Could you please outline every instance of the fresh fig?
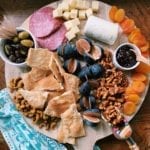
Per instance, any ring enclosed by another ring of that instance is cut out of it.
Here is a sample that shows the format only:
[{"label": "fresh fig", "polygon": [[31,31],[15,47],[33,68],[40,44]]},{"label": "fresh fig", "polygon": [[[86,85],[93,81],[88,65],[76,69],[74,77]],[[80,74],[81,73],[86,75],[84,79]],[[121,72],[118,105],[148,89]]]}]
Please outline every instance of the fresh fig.
[{"label": "fresh fig", "polygon": [[80,69],[80,62],[77,60],[73,58],[69,59],[64,62],[64,69],[69,73],[73,73],[71,74],[78,72]]},{"label": "fresh fig", "polygon": [[81,84],[83,85],[80,86],[79,91],[81,95],[88,96],[90,94],[91,88],[91,87],[88,81],[85,82]]},{"label": "fresh fig", "polygon": [[76,43],[76,47],[79,53],[79,54],[83,55],[85,53],[89,53],[91,49],[91,45],[89,43],[86,39],[80,38],[82,39],[77,40]]}]

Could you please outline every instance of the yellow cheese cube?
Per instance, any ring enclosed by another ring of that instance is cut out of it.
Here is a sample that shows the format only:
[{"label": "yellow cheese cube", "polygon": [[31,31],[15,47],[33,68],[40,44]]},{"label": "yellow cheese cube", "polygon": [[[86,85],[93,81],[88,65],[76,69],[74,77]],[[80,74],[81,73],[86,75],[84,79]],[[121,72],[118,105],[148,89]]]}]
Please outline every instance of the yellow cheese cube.
[{"label": "yellow cheese cube", "polygon": [[83,20],[81,19],[86,19],[86,11],[84,10],[79,10],[79,19],[80,19]]},{"label": "yellow cheese cube", "polygon": [[77,0],[70,0],[69,2],[69,6],[71,10],[72,9],[76,8],[77,2]]},{"label": "yellow cheese cube", "polygon": [[98,12],[99,8],[99,2],[97,1],[92,1],[92,8],[93,12]]},{"label": "yellow cheese cube", "polygon": [[92,14],[93,16],[93,12],[91,8],[90,8],[86,10],[86,14],[87,18],[91,16]]},{"label": "yellow cheese cube", "polygon": [[78,34],[80,32],[80,28],[79,30],[78,26],[73,26],[70,31],[71,32],[75,34]]},{"label": "yellow cheese cube", "polygon": [[72,9],[70,13],[70,18],[72,19],[77,18],[78,14],[78,10],[76,9]]},{"label": "yellow cheese cube", "polygon": [[63,17],[65,20],[69,20],[70,18],[70,12],[65,12],[63,13]]},{"label": "yellow cheese cube", "polygon": [[70,31],[65,34],[65,36],[69,41],[75,38],[76,37],[75,33],[70,30]]},{"label": "yellow cheese cube", "polygon": [[58,9],[53,10],[53,17],[55,18],[62,17],[63,13],[62,14],[62,10],[57,8]]}]

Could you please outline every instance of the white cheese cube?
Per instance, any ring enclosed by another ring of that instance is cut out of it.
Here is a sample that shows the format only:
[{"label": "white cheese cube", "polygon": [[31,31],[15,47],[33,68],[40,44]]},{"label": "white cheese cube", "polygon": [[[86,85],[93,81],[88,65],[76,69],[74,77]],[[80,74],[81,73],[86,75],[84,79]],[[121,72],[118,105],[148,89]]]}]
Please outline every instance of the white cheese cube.
[{"label": "white cheese cube", "polygon": [[59,4],[58,8],[62,9],[62,11],[69,11],[69,3],[65,2],[61,2],[63,3]]},{"label": "white cheese cube", "polygon": [[79,19],[84,20],[82,19],[86,19],[86,11],[84,10],[79,10]]},{"label": "white cheese cube", "polygon": [[80,28],[79,30],[78,26],[73,26],[70,31],[71,32],[75,34],[78,34],[80,32]]},{"label": "white cheese cube", "polygon": [[97,1],[92,1],[92,8],[93,12],[98,12],[99,8],[99,2]]},{"label": "white cheese cube", "polygon": [[69,20],[70,18],[70,12],[65,12],[63,13],[63,17],[65,20]]},{"label": "white cheese cube", "polygon": [[87,18],[93,15],[93,12],[91,8],[90,8],[86,10],[86,14]]},{"label": "white cheese cube", "polygon": [[82,10],[88,9],[90,6],[90,2],[86,0],[77,0],[76,8]]},{"label": "white cheese cube", "polygon": [[69,41],[75,38],[76,37],[75,33],[70,30],[70,31],[65,34],[65,36]]},{"label": "white cheese cube", "polygon": [[70,13],[70,18],[72,19],[77,18],[78,14],[78,10],[76,9],[72,9]]},{"label": "white cheese cube", "polygon": [[72,9],[76,8],[77,2],[77,0],[70,0],[69,2],[69,6],[71,10]]},{"label": "white cheese cube", "polygon": [[70,21],[66,21],[64,24],[67,30],[70,30],[72,28],[73,24],[71,21],[70,19]]},{"label": "white cheese cube", "polygon": [[71,21],[73,25],[78,25],[76,26],[80,25],[80,20],[77,18],[76,18],[72,20]]},{"label": "white cheese cube", "polygon": [[55,18],[62,17],[63,16],[62,9],[58,9],[58,8],[54,10],[53,11],[53,17]]}]

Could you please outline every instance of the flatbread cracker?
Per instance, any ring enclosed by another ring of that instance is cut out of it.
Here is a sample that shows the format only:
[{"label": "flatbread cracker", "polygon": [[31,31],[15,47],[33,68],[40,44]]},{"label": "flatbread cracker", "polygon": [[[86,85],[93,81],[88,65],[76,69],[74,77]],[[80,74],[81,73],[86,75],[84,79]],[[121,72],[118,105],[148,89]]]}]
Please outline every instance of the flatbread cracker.
[{"label": "flatbread cracker", "polygon": [[47,101],[48,96],[48,92],[38,91],[29,91],[21,89],[20,91],[19,89],[19,93],[24,97],[24,99],[28,101],[28,102],[33,108],[42,109],[44,108],[45,104]]},{"label": "flatbread cracker", "polygon": [[26,59],[27,65],[31,66],[29,67],[34,67],[44,70],[49,70],[49,63],[52,53],[53,52],[51,52],[47,49],[39,48],[33,49],[35,48],[30,48],[28,54],[27,61]]},{"label": "flatbread cracker", "polygon": [[77,110],[76,104],[71,104],[73,105],[70,105],[69,109],[68,109],[62,114],[61,115],[61,122],[59,127],[58,132],[57,140],[62,143],[76,144],[75,143],[75,138],[83,136],[85,136],[85,130],[83,125],[83,121],[81,115]]},{"label": "flatbread cracker", "polygon": [[64,88],[62,84],[63,83],[58,82],[54,77],[52,73],[50,75],[40,80],[34,84],[34,86],[33,90],[40,90],[55,91],[62,91]]},{"label": "flatbread cracker", "polygon": [[50,74],[51,72],[48,70],[44,70],[37,68],[33,67],[31,71],[27,73],[24,73],[22,76],[23,81],[24,85],[24,88],[27,90],[32,90],[34,87],[36,82],[42,79],[43,78],[44,78]]},{"label": "flatbread cracker", "polygon": [[45,114],[56,117],[60,117],[60,115],[66,111],[70,106],[71,104],[75,103],[75,96],[73,92],[71,91],[66,91],[68,92],[64,92],[62,95],[58,96],[55,97],[50,100],[49,101],[47,106],[44,112]]},{"label": "flatbread cracker", "polygon": [[76,102],[78,100],[79,96],[79,85],[80,81],[79,78],[74,75],[68,73],[64,73],[63,75],[64,79],[64,87],[66,91],[71,90],[75,93],[76,98]]}]

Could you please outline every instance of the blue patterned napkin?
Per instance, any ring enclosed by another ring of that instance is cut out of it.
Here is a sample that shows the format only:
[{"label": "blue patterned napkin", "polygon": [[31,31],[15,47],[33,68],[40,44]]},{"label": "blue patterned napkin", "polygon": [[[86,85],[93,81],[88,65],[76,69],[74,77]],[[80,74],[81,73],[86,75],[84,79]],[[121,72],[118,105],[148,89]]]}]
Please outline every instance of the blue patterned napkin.
[{"label": "blue patterned napkin", "polygon": [[58,143],[54,140],[47,137],[37,132],[27,124],[21,115],[16,109],[14,105],[11,101],[11,99],[7,90],[8,89],[5,89],[0,91],[0,130],[2,133],[11,150],[67,150],[63,145]]}]

